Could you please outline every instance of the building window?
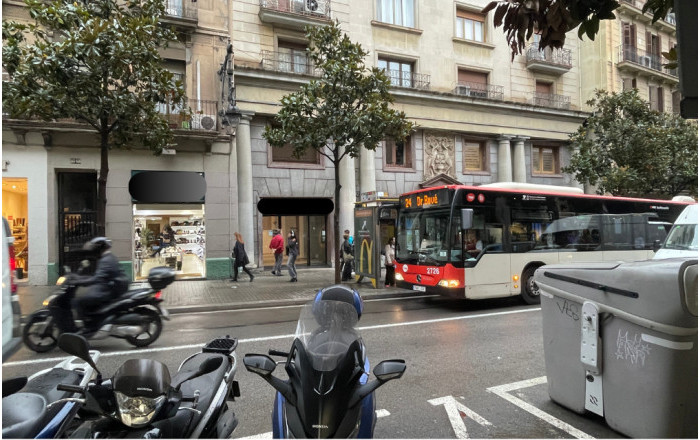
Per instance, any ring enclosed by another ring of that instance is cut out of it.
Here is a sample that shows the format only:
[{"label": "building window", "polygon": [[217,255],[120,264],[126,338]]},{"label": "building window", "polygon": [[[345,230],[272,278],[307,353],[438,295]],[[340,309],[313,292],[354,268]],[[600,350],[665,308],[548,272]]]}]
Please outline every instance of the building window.
[{"label": "building window", "polygon": [[412,168],[412,145],[411,138],[409,135],[406,139],[399,141],[389,138],[385,139],[385,162],[387,167],[406,168]]},{"label": "building window", "polygon": [[463,39],[481,42],[485,42],[485,28],[484,24],[485,20],[485,15],[471,12],[459,9],[458,8],[456,16],[456,36]]},{"label": "building window", "polygon": [[302,44],[283,41],[278,41],[278,67],[280,71],[297,73],[302,74],[311,74],[312,72],[306,50],[306,46]]},{"label": "building window", "polygon": [[391,24],[407,27],[415,27],[414,12],[414,0],[377,0],[377,9],[378,21]]},{"label": "building window", "polygon": [[378,68],[384,70],[389,78],[392,86],[413,88],[413,63],[404,61],[388,59],[389,58],[378,58]]},{"label": "building window", "polygon": [[532,174],[559,174],[559,149],[556,147],[544,147],[532,146]]},{"label": "building window", "polygon": [[625,22],[622,22],[623,42],[624,46],[634,48],[636,48],[636,26],[637,25]]},{"label": "building window", "polygon": [[651,110],[656,110],[660,112],[664,112],[664,91],[663,87],[649,86],[649,101]]},{"label": "building window", "polygon": [[681,96],[679,91],[673,91],[672,94],[672,109],[673,113],[678,114],[680,114],[680,106]]},{"label": "building window", "polygon": [[463,139],[463,170],[465,173],[474,172],[483,172],[488,171],[487,162],[487,153],[486,142]]},{"label": "building window", "polygon": [[637,87],[637,83],[636,78],[623,78],[623,91],[627,91],[629,90],[636,89]]}]

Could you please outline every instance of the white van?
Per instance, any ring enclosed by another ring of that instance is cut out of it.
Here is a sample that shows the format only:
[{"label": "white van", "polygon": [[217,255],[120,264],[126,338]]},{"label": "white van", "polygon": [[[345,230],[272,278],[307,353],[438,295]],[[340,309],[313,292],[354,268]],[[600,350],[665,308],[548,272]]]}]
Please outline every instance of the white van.
[{"label": "white van", "polygon": [[660,249],[654,254],[653,259],[661,259],[679,257],[698,257],[698,204],[687,206],[677,219],[673,225]]}]

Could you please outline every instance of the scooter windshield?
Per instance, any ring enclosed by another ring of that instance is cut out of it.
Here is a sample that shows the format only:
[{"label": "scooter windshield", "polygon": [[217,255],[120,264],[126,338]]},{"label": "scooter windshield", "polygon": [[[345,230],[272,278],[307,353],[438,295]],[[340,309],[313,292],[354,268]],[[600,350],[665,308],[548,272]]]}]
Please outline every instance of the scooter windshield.
[{"label": "scooter windshield", "polygon": [[345,302],[329,300],[307,303],[301,310],[295,336],[302,344],[315,371],[333,371],[346,354],[351,344],[361,338],[356,328],[358,320],[357,312],[354,306]]}]

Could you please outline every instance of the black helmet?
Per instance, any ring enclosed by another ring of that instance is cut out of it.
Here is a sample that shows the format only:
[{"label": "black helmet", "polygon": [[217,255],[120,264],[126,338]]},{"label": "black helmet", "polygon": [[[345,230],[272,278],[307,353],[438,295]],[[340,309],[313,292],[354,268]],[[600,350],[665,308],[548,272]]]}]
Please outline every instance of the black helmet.
[{"label": "black helmet", "polygon": [[96,237],[89,241],[85,243],[83,247],[84,250],[94,252],[98,254],[102,254],[106,250],[111,248],[112,246],[111,240],[105,237]]}]

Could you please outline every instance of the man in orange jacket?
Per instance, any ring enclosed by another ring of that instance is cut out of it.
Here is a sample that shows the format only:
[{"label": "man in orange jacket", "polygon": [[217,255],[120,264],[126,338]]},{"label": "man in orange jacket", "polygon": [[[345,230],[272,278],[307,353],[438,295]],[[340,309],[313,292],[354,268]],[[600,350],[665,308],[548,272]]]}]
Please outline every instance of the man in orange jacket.
[{"label": "man in orange jacket", "polygon": [[274,251],[275,263],[272,271],[273,275],[282,276],[281,271],[281,267],[283,255],[284,245],[284,240],[281,235],[279,230],[275,229],[273,231],[273,237],[270,243],[269,248]]}]

